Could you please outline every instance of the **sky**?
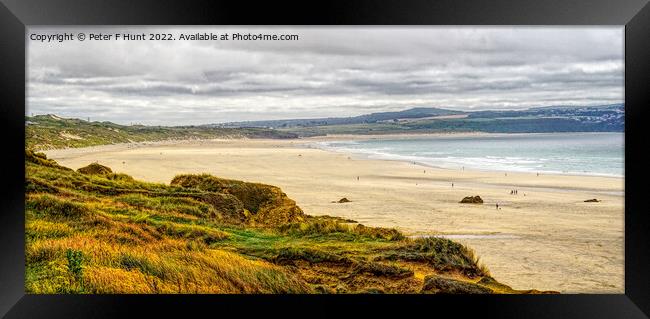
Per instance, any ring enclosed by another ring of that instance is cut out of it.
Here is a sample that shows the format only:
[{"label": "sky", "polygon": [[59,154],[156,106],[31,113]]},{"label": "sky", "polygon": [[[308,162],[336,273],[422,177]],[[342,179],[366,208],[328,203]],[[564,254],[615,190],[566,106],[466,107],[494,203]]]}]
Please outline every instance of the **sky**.
[{"label": "sky", "polygon": [[[297,27],[232,27],[178,27],[174,28],[112,27],[30,27],[27,32],[27,102],[26,115],[47,114],[127,124],[166,125],[190,125],[252,120],[353,116],[375,112],[394,111],[417,107],[436,107],[460,110],[515,109],[553,105],[598,105],[624,102],[624,27]],[[170,33],[176,41],[75,40],[59,42],[30,40],[30,34],[63,34]],[[251,41],[231,40],[187,41],[178,39],[180,35],[198,33],[223,34],[296,34],[298,41]]]}]

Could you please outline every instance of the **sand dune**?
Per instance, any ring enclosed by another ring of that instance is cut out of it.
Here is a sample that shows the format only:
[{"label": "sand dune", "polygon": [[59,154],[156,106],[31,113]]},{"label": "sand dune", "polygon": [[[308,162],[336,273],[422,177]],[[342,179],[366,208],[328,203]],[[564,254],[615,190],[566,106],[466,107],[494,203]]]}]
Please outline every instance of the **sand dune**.
[{"label": "sand dune", "polygon": [[[75,169],[95,161],[142,180],[167,183],[178,173],[208,173],[223,177],[278,185],[310,215],[326,214],[350,218],[371,226],[397,227],[408,235],[448,235],[455,240],[466,244],[476,251],[496,279],[517,289],[532,288],[573,293],[624,293],[624,182],[623,178],[512,173],[438,169],[401,162],[373,160],[306,147],[317,139],[297,140],[225,140],[130,144],[48,151],[47,155],[62,164]],[[480,195],[485,201],[484,205],[458,204],[459,200],[468,195]],[[350,203],[331,203],[343,197],[350,199]],[[601,199],[600,203],[584,203],[591,198]],[[510,189],[519,189],[519,195],[510,195]],[[496,202],[503,209],[497,211]]]}]

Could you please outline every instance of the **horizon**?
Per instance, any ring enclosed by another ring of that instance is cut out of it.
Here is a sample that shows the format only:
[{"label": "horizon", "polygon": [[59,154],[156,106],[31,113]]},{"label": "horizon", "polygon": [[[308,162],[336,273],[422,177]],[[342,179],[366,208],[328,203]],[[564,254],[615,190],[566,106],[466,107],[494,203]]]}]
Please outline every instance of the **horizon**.
[{"label": "horizon", "polygon": [[[109,122],[115,124],[126,126],[163,126],[161,127],[202,126],[223,124],[244,123],[266,121],[282,121],[301,120],[320,119],[343,118],[353,118],[353,117],[386,112],[374,112],[342,117],[326,117],[316,118],[312,117],[302,118],[261,119],[241,121],[221,122],[202,123],[198,124],[172,125],[166,125],[144,124],[131,121],[128,123],[123,123],[105,120],[94,120],[88,122]],[[386,111],[389,112],[401,112],[416,109],[432,109],[458,111],[468,113],[476,112],[493,111],[499,112],[502,111],[525,111],[542,108],[558,108],[573,107],[577,108],[590,107],[604,107],[618,105],[625,105],[624,101],[619,103],[600,104],[588,105],[550,105],[532,106],[527,108],[517,109],[490,109],[470,110],[464,111],[446,107],[414,107],[393,111]],[[87,121],[88,117],[66,117],[51,113],[44,113],[42,114],[35,114],[25,115],[26,117],[47,116],[55,116],[63,119]]]}]

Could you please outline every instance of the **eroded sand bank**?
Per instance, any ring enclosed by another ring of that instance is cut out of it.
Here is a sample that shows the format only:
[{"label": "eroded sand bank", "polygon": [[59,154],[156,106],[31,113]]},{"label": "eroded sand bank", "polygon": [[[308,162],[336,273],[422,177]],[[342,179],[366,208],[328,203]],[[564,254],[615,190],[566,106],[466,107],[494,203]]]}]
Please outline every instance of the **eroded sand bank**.
[{"label": "eroded sand bank", "polygon": [[[369,160],[341,153],[330,152],[307,147],[314,139],[299,140],[225,140],[130,144],[48,151],[47,155],[64,165],[75,169],[95,161],[142,180],[167,183],[178,173],[208,173],[223,177],[278,185],[310,215],[326,214],[353,219],[367,225],[398,228],[409,235],[423,235],[450,234],[453,240],[466,244],[475,250],[495,278],[517,289],[555,290],[567,293],[624,293],[624,178],[513,173],[439,169],[395,161]],[[480,195],[485,201],[484,205],[458,204],[459,200],[468,195]],[[343,197],[350,199],[349,203],[331,203]],[[603,200],[598,203],[584,203],[591,198]],[[518,189],[518,195],[510,195],[510,189]],[[502,209],[496,210],[497,201]]]}]

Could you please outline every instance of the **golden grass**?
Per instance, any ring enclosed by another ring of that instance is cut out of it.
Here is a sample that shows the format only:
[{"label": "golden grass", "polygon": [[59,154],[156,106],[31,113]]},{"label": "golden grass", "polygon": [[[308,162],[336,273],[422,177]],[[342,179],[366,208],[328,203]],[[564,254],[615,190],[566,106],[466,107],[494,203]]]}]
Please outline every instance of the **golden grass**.
[{"label": "golden grass", "polygon": [[278,187],[221,179],[205,175],[176,177],[176,186],[138,182],[126,177],[116,178],[115,174],[87,175],[65,169],[41,156],[27,153],[32,159],[27,165],[29,185],[26,198],[26,292],[31,293],[261,293],[366,292],[419,292],[427,276],[454,276],[457,280],[488,287],[496,291],[512,292],[508,287],[494,281],[471,249],[449,240],[431,238],[410,240],[394,229],[368,227],[332,217],[308,217]]},{"label": "golden grass", "polygon": [[47,265],[48,275],[26,287],[29,293],[49,293],[66,292],[65,287],[75,280],[68,275],[66,268],[65,250],[69,249],[81,251],[84,257],[83,276],[83,286],[76,292],[87,293],[304,293],[310,291],[309,287],[284,268],[262,260],[251,260],[234,253],[210,248],[198,242],[175,239],[166,239],[139,246],[111,243],[80,235],[65,238],[51,239],[34,241],[27,245],[27,259],[29,265]]}]

